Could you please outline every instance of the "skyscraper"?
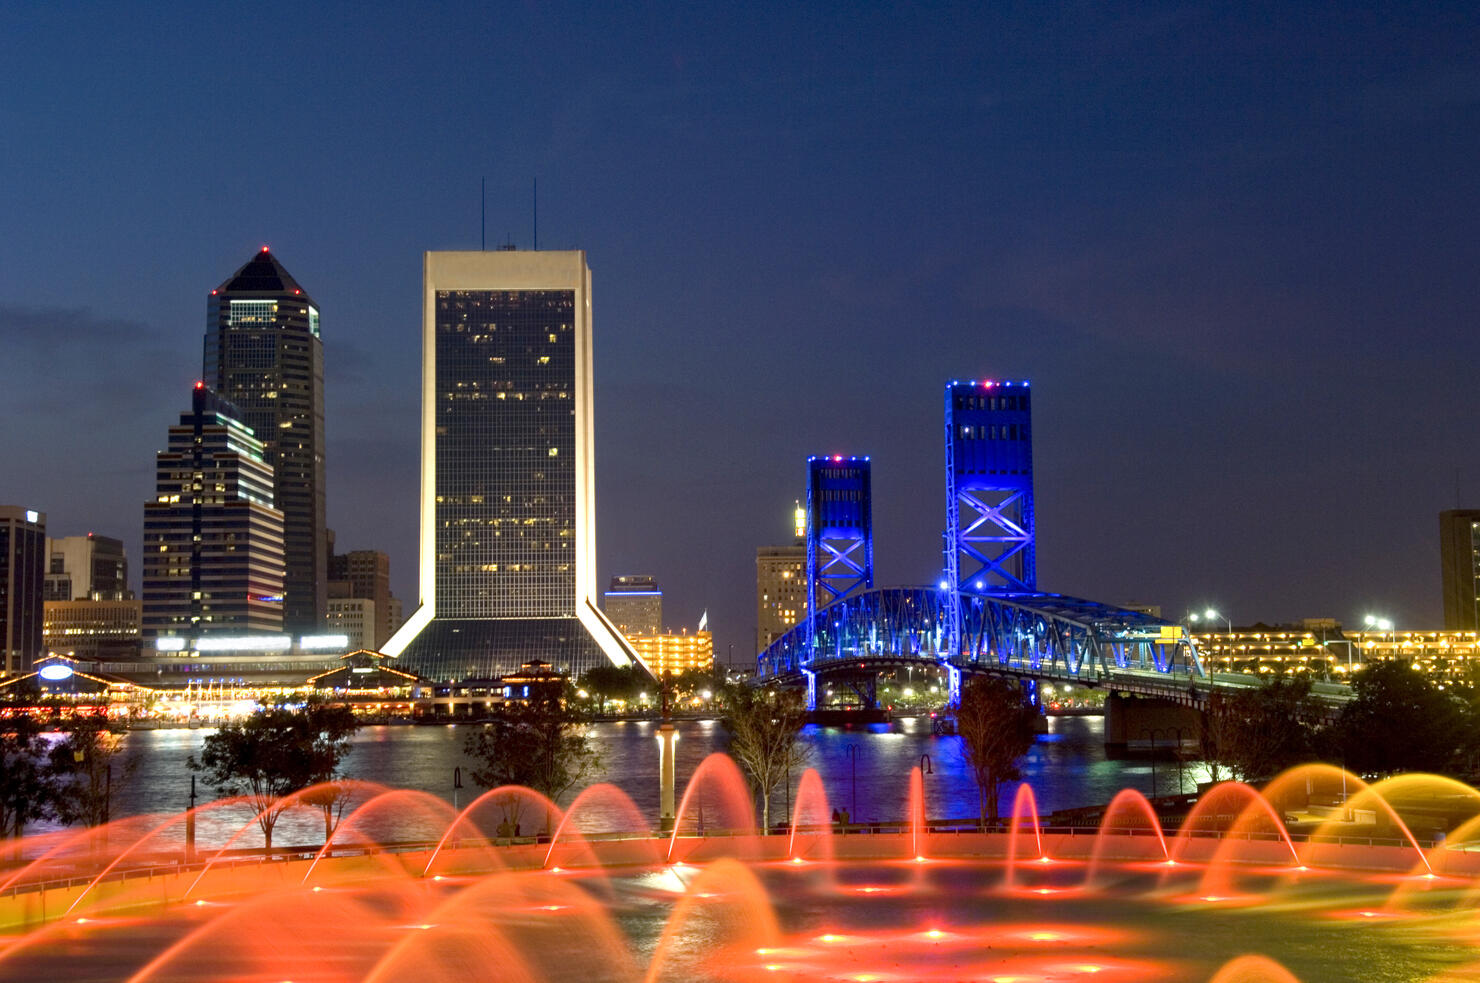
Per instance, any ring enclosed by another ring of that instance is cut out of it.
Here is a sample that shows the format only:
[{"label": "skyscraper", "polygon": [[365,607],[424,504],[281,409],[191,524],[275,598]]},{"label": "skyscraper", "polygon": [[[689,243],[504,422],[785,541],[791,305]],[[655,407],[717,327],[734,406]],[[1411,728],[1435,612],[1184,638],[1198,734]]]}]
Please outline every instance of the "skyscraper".
[{"label": "skyscraper", "polygon": [[192,394],[192,407],[169,432],[168,449],[157,453],[156,498],[144,508],[143,575],[143,633],[146,639],[161,636],[283,631],[283,516],[273,505],[273,472],[264,459],[263,446],[232,405],[198,382]]},{"label": "skyscraper", "polygon": [[1480,630],[1480,510],[1445,510],[1440,513],[1441,578],[1443,599],[1444,627],[1448,630]]},{"label": "skyscraper", "polygon": [[237,408],[264,446],[264,457],[275,473],[274,501],[283,514],[284,585],[283,628],[292,633],[320,632],[326,610],[327,550],[325,514],[325,443],[323,389],[323,356],[318,308],[266,246],[209,295],[203,374],[208,385]]},{"label": "skyscraper", "polygon": [[790,545],[758,548],[756,558],[757,584],[756,653],[763,652],[778,638],[803,619],[808,610],[806,524],[806,511],[798,501],[794,513],[794,542]]},{"label": "skyscraper", "polygon": [[609,588],[604,596],[603,608],[609,620],[629,639],[635,636],[656,636],[662,634],[662,591],[654,577],[638,575],[620,575],[611,577]]},{"label": "skyscraper", "polygon": [[329,561],[330,603],[330,620],[337,623],[342,621],[350,606],[343,602],[352,599],[372,602],[373,621],[364,632],[363,646],[377,648],[388,640],[393,630],[389,567],[389,556],[383,552],[372,550],[359,550],[341,554],[332,554]]},{"label": "skyscraper", "polygon": [[623,665],[640,659],[595,603],[595,565],[591,281],[584,251],[500,251],[494,252],[430,252],[424,262],[420,606],[382,649],[410,671],[439,680],[499,675],[536,659],[575,673],[605,662]]},{"label": "skyscraper", "polygon": [[6,676],[29,671],[33,663],[43,655],[43,591],[46,562],[45,514],[34,510],[11,506],[0,506],[0,647],[0,668]]},{"label": "skyscraper", "polygon": [[46,601],[92,600],[103,601],[118,601],[133,597],[127,586],[127,561],[123,541],[113,538],[89,533],[85,535],[47,539],[47,549],[49,558],[46,579]]}]

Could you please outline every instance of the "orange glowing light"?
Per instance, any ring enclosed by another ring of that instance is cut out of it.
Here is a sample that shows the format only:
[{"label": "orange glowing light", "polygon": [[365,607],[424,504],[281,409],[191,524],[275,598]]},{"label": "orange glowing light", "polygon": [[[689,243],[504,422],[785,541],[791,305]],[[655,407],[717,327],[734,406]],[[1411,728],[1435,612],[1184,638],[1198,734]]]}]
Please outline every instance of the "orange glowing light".
[{"label": "orange glowing light", "polygon": [[943,938],[945,934],[942,930],[936,929],[931,929],[925,933],[926,936],[933,939]]}]

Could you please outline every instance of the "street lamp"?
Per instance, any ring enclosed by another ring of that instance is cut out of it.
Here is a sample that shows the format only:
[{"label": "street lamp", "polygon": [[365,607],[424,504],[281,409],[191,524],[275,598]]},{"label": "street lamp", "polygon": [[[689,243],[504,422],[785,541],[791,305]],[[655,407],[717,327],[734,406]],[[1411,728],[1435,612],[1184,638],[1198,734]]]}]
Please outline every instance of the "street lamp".
[{"label": "street lamp", "polygon": [[926,802],[925,791],[924,776],[933,774],[932,760],[929,754],[921,754],[919,765],[922,779],[921,784],[921,815],[923,820],[926,811],[925,806]]},{"label": "street lamp", "polygon": [[1217,620],[1221,620],[1225,621],[1226,631],[1231,635],[1231,620],[1227,617],[1214,609],[1208,608],[1203,612],[1203,616],[1210,622],[1214,622]]}]

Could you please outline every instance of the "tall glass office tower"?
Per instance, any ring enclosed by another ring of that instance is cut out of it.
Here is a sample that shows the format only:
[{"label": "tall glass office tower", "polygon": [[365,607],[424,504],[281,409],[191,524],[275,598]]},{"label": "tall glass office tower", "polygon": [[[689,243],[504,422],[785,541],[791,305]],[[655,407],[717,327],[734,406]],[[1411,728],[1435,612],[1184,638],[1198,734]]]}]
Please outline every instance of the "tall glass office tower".
[{"label": "tall glass office tower", "polygon": [[168,449],[156,454],[156,496],[144,506],[142,626],[144,637],[282,632],[283,628],[283,514],[273,506],[273,472],[265,460],[263,446],[235,408],[198,381],[192,393],[192,406],[169,431]]},{"label": "tall glass office tower", "polygon": [[326,611],[327,567],[323,361],[319,309],[266,246],[209,295],[202,375],[208,386],[239,409],[245,422],[264,444],[264,454],[275,473],[274,502],[283,513],[285,570],[283,628],[293,634],[320,632]]},{"label": "tall glass office tower", "polygon": [[420,607],[383,648],[408,670],[438,680],[493,677],[535,658],[576,674],[604,662],[625,665],[639,658],[596,605],[590,272],[583,251],[497,251],[426,253],[424,268]]}]

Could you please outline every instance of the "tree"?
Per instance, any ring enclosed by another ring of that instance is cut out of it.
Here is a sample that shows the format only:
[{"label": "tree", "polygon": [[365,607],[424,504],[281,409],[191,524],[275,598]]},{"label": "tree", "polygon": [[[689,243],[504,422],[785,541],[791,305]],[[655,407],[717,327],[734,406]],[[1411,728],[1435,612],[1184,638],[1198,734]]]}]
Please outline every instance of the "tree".
[{"label": "tree", "polygon": [[729,754],[740,764],[760,800],[762,829],[770,829],[770,801],[774,792],[793,770],[799,771],[807,764],[811,748],[799,741],[799,734],[807,716],[799,694],[780,690],[763,690],[737,685],[726,689],[727,712],[722,721],[730,736]]},{"label": "tree", "polygon": [[598,711],[604,713],[607,701],[618,700],[633,702],[644,688],[652,684],[651,678],[639,667],[635,665],[620,667],[608,663],[594,667],[579,677],[578,686],[589,693],[597,703]]},{"label": "tree", "polygon": [[[582,784],[600,768],[601,758],[598,747],[588,732],[588,718],[569,704],[553,698],[526,702],[507,701],[489,723],[467,734],[462,752],[474,762],[470,777],[481,787],[494,788],[507,785],[526,786],[556,802],[575,785]],[[512,799],[501,804],[510,823],[517,823],[521,804]]]},{"label": "tree", "polygon": [[1363,776],[1384,775],[1402,771],[1446,771],[1455,763],[1458,750],[1465,744],[1466,724],[1460,705],[1404,659],[1370,665],[1355,676],[1352,684],[1353,700],[1344,708],[1336,729],[1337,745],[1348,769]]},{"label": "tree", "polygon": [[18,714],[0,719],[0,837],[21,837],[27,824],[54,816],[56,797],[56,781],[47,761],[48,749],[47,740],[40,734],[40,726],[30,715]]},{"label": "tree", "polygon": [[1021,778],[1017,762],[1031,747],[1036,737],[1036,710],[1026,702],[1021,688],[1011,681],[997,677],[975,676],[964,685],[956,715],[957,728],[962,740],[962,753],[975,778],[979,793],[979,818],[982,823],[996,823],[1000,820],[999,797],[1001,784]]},{"label": "tree", "polygon": [[127,783],[137,766],[138,758],[117,761],[123,750],[123,739],[104,714],[92,714],[68,719],[63,725],[68,735],[50,748],[49,767],[56,780],[55,818],[69,824],[100,825],[109,822],[113,785]]},{"label": "tree", "polygon": [[[255,809],[267,850],[271,851],[273,827],[289,804],[289,797],[312,785],[333,781],[360,724],[348,707],[311,700],[300,707],[281,702],[264,705],[243,720],[228,722],[206,738],[199,757],[191,756],[188,766],[205,774],[206,781],[224,795],[243,795]],[[331,815],[337,796],[317,798],[314,803],[326,812],[326,837],[332,830]]]},{"label": "tree", "polygon": [[1256,688],[1217,692],[1210,697],[1201,738],[1202,752],[1215,775],[1218,764],[1225,766],[1235,778],[1247,782],[1267,779],[1292,766],[1317,757],[1315,739],[1317,714],[1309,698],[1311,683],[1309,678],[1285,678],[1277,677]]}]

